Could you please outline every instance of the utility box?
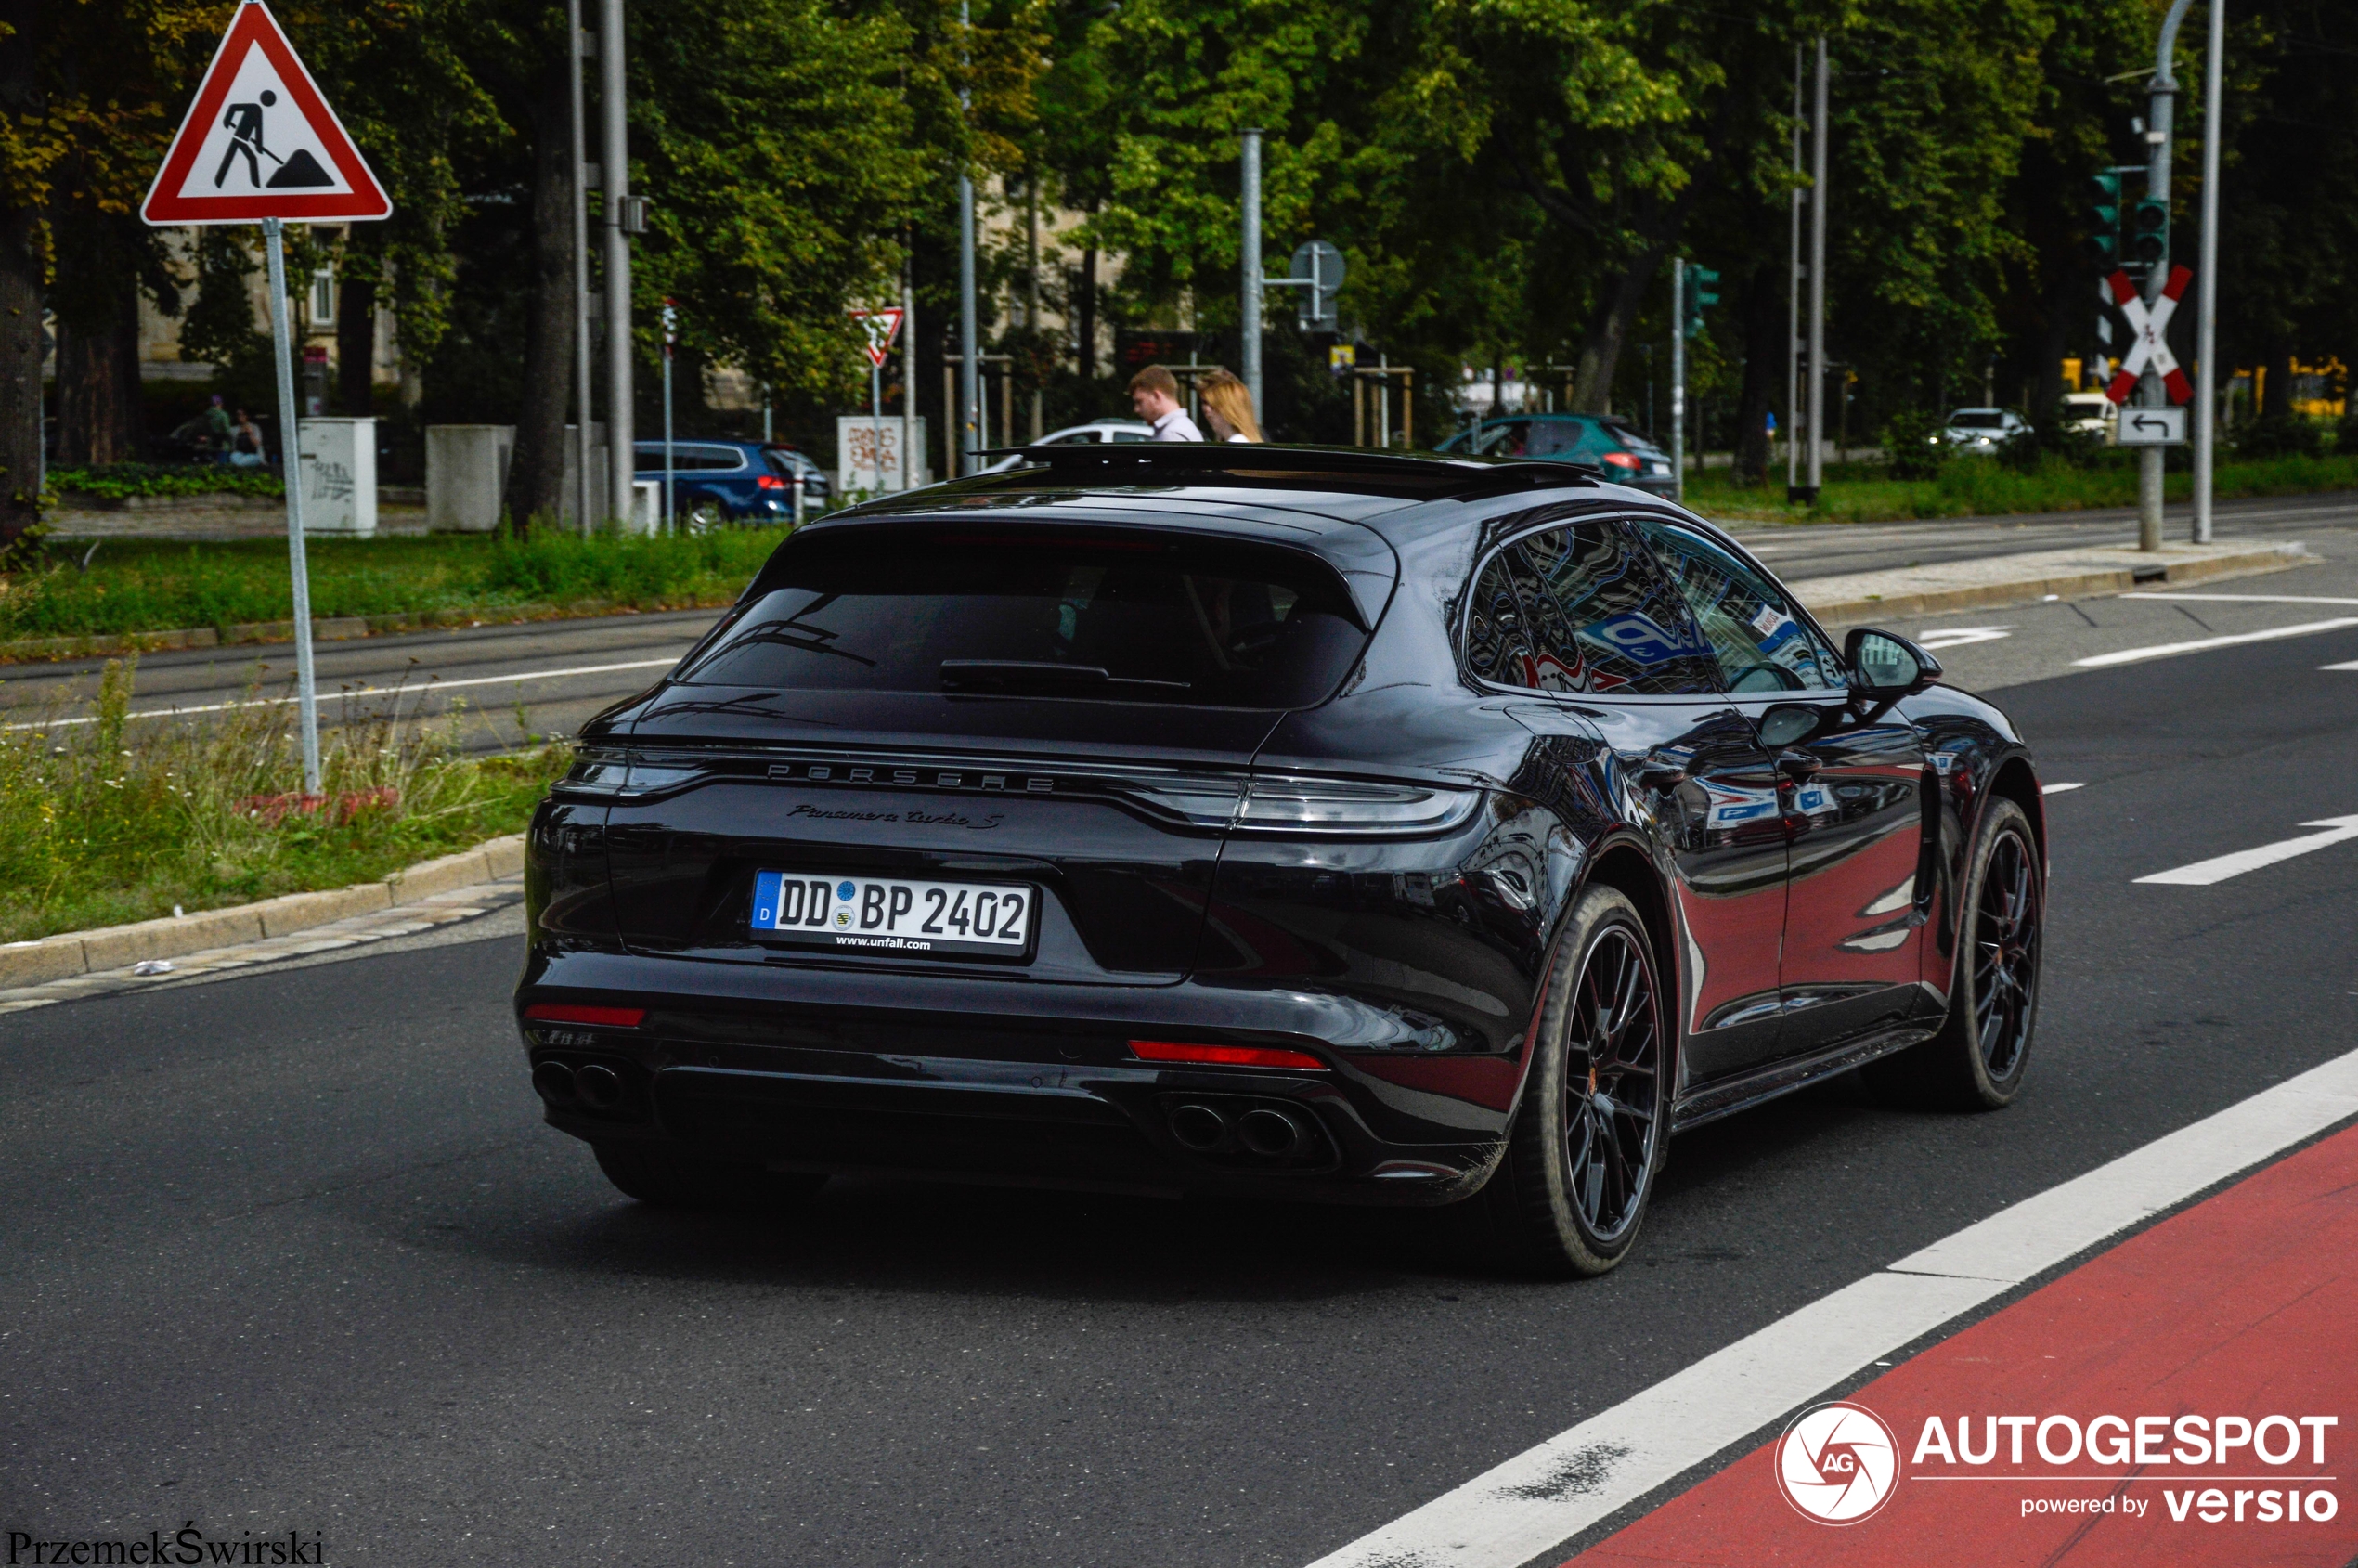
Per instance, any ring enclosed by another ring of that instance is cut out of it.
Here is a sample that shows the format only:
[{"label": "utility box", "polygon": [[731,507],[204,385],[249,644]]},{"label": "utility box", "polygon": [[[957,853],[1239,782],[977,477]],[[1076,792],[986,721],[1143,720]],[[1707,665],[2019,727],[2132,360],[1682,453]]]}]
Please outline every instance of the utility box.
[{"label": "utility box", "polygon": [[498,526],[514,444],[514,426],[500,424],[431,424],[426,431],[426,478],[428,525],[431,531],[491,532]]},{"label": "utility box", "polygon": [[307,534],[372,537],[377,527],[376,442],[373,417],[305,419],[300,421],[297,442],[304,530]]},{"label": "utility box", "polygon": [[836,499],[839,503],[854,493],[874,495],[902,490],[902,456],[908,462],[907,487],[913,488],[932,483],[926,465],[926,420],[887,416],[879,421],[867,416],[839,415],[837,424],[838,472]]}]

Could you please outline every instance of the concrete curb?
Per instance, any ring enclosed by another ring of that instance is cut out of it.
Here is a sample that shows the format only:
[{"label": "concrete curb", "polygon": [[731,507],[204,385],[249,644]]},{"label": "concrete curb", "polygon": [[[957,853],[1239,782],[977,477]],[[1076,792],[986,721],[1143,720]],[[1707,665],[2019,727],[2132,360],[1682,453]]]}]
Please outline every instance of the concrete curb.
[{"label": "concrete curb", "polygon": [[2272,572],[2317,563],[2302,544],[2262,546],[2179,546],[2147,556],[2132,550],[2071,550],[1937,564],[1927,566],[1798,580],[1788,585],[1823,625],[1835,626],[1912,618],[2036,602],[2051,595],[2062,599],[2094,597],[2162,583],[2184,584]]},{"label": "concrete curb", "polygon": [[470,849],[408,867],[378,882],[283,896],[251,904],[52,937],[0,946],[0,990],[27,986],[225,946],[279,937],[359,914],[422,901],[447,892],[521,874],[524,862],[524,834],[491,839]]}]

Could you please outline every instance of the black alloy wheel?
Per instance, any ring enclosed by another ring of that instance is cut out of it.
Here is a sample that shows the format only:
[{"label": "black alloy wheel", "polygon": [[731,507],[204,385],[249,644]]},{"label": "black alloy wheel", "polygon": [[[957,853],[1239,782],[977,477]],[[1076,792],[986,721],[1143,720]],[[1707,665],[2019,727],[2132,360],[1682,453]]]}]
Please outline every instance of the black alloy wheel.
[{"label": "black alloy wheel", "polygon": [[2035,1031],[2040,987],[2044,906],[2043,867],[2027,814],[2014,800],[1995,797],[1985,804],[1959,907],[1963,913],[1948,1019],[1932,1040],[1871,1064],[1863,1071],[1870,1086],[1889,1103],[1922,1108],[1980,1110],[2002,1108],[2015,1097],[2025,1078]]},{"label": "black alloy wheel", "polygon": [[1511,1260],[1540,1274],[1560,1277],[1599,1276],[1616,1265],[1634,1243],[1665,1152],[1673,1018],[1660,980],[1653,945],[1634,903],[1616,888],[1589,888],[1574,907],[1550,968],[1535,1056],[1504,1161],[1483,1194]]}]

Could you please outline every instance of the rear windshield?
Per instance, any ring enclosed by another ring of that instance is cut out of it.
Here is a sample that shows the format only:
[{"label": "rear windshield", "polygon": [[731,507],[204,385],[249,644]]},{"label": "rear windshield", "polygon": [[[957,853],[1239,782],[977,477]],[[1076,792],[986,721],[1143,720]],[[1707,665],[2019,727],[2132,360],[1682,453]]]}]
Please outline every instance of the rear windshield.
[{"label": "rear windshield", "polygon": [[1367,641],[1341,580],[1324,564],[1293,551],[1212,539],[1118,532],[924,530],[865,526],[805,536],[782,548],[758,584],[763,590],[728,623],[713,645],[679,678],[683,683],[781,690],[847,689],[1274,708],[1313,706],[1333,693]]}]

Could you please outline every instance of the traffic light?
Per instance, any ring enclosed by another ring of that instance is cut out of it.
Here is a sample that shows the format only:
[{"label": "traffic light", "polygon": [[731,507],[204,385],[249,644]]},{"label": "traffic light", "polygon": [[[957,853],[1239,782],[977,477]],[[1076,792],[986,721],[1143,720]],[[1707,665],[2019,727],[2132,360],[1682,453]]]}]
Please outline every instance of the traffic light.
[{"label": "traffic light", "polygon": [[2088,255],[2100,270],[2107,273],[2118,266],[2123,258],[2120,229],[2122,184],[2120,175],[2110,171],[2090,176],[2088,190],[2090,201],[2085,214],[2090,231],[2084,242]]},{"label": "traffic light", "polygon": [[2133,210],[2130,244],[2131,256],[2139,264],[2149,268],[2160,265],[2168,257],[2170,213],[2168,201],[2148,199],[2137,202]]},{"label": "traffic light", "polygon": [[1691,339],[1700,339],[1704,334],[1705,325],[1703,312],[1706,307],[1719,304],[1722,296],[1714,289],[1722,277],[1718,271],[1691,265],[1685,270],[1688,298],[1683,304],[1686,334]]}]

